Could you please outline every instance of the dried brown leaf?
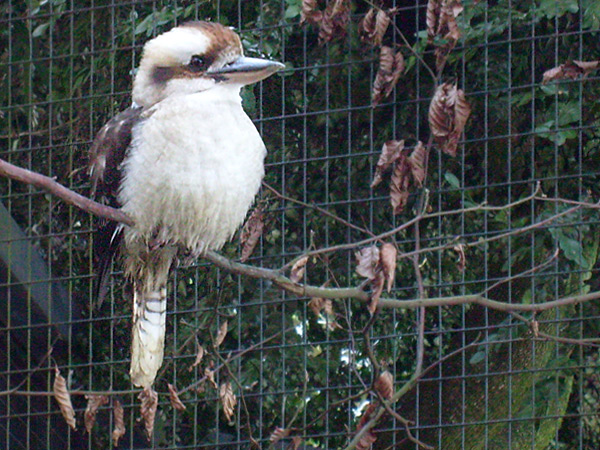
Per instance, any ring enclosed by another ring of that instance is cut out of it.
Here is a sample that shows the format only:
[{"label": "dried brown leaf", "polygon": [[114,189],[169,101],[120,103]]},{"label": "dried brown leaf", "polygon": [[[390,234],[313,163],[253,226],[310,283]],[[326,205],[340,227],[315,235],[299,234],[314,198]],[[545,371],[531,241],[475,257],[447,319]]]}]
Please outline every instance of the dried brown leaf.
[{"label": "dried brown leaf", "polygon": [[443,83],[437,88],[429,108],[429,122],[431,131],[434,136],[436,141],[441,147],[442,151],[452,156],[456,156],[457,145],[471,112],[471,108],[465,97],[464,92],[457,88],[455,84],[447,83]]},{"label": "dried brown leaf", "polygon": [[221,325],[217,333],[215,340],[214,347],[218,349],[223,342],[227,334],[228,330],[228,321],[224,320]]},{"label": "dried brown leaf", "polygon": [[313,313],[316,317],[319,317],[322,310],[323,310],[325,302],[325,300],[326,299],[314,297],[316,298],[311,298],[311,299],[308,304],[309,307]]},{"label": "dried brown leaf", "polygon": [[453,106],[450,102],[450,92],[457,87],[449,83],[444,83],[438,86],[431,101],[428,116],[431,133],[436,137],[445,137],[453,130]]},{"label": "dried brown leaf", "polygon": [[152,439],[154,428],[154,424],[158,403],[158,394],[150,387],[146,387],[138,396],[138,398],[141,402],[140,410],[141,414],[141,419],[144,421],[144,425],[148,442]]},{"label": "dried brown leaf", "polygon": [[384,243],[381,248],[380,253],[380,262],[385,280],[387,282],[386,289],[388,293],[390,292],[395,278],[397,251],[396,247],[390,243]]},{"label": "dried brown leaf", "polygon": [[389,400],[393,396],[394,390],[393,384],[394,384],[393,376],[390,372],[386,370],[380,374],[378,378],[374,381],[374,388],[379,394],[383,398]]},{"label": "dried brown leaf", "polygon": [[580,61],[574,60],[573,63],[577,66],[584,72],[582,73],[583,77],[585,77],[600,67],[600,60],[592,61]]},{"label": "dried brown leaf", "polygon": [[293,450],[297,450],[302,442],[303,440],[302,438],[298,436],[294,436],[292,439],[292,442],[290,446],[288,446],[288,449]]},{"label": "dried brown leaf", "polygon": [[371,420],[373,414],[377,408],[377,404],[373,403],[369,403],[362,415],[357,426],[357,431],[361,429],[365,424]]},{"label": "dried brown leaf", "polygon": [[232,386],[230,382],[225,382],[221,384],[219,391],[219,396],[223,406],[223,410],[226,417],[229,422],[234,415],[237,402],[236,396],[233,392]]},{"label": "dried brown leaf", "polygon": [[[438,34],[442,34],[445,30],[446,34],[444,36],[445,39],[456,42],[460,39],[461,35],[456,19],[457,15],[462,11],[462,6],[456,7],[456,2],[448,1],[444,1],[441,8]],[[458,14],[454,15],[457,10]]]},{"label": "dried brown leaf", "polygon": [[465,127],[469,117],[471,113],[471,108],[469,104],[466,100],[464,93],[461,89],[455,89],[453,102],[454,104],[454,127],[453,132],[459,135],[463,133]]},{"label": "dried brown leaf", "polygon": [[333,310],[333,303],[331,299],[325,299],[323,307],[323,309],[325,313],[328,317],[335,317],[335,314]]},{"label": "dried brown leaf", "polygon": [[546,84],[551,81],[569,79],[573,80],[579,78],[580,76],[584,78],[592,72],[598,69],[600,65],[600,60],[595,61],[568,61],[557,67],[555,67],[544,72],[542,84]]},{"label": "dried brown leaf", "polygon": [[214,364],[211,360],[209,366],[204,369],[204,375],[206,378],[215,389],[218,389],[217,383],[215,381],[215,371],[213,370]]},{"label": "dried brown leaf", "polygon": [[406,205],[409,196],[409,192],[411,177],[411,168],[408,162],[408,159],[405,153],[403,152],[398,160],[396,160],[392,174],[390,188],[390,201],[393,208],[393,214],[396,215],[403,211]]},{"label": "dried brown leaf", "polygon": [[421,141],[419,141],[408,158],[408,162],[410,166],[412,176],[418,186],[422,188],[425,178],[425,168],[426,164],[427,152],[426,148]]},{"label": "dried brown leaf", "polygon": [[308,306],[316,317],[320,317],[321,311],[324,311],[325,315],[327,318],[327,327],[331,330],[341,328],[341,326],[335,319],[335,314],[333,310],[333,303],[331,299],[316,298],[312,298],[309,302]]},{"label": "dried brown leaf", "polygon": [[379,250],[376,245],[372,245],[374,246],[364,248],[356,252],[355,255],[357,259],[357,264],[356,270],[357,274],[363,277],[371,280],[376,277],[377,268],[379,261]]},{"label": "dried brown leaf", "polygon": [[180,399],[178,395],[177,391],[173,385],[169,383],[168,386],[170,403],[173,408],[180,411],[185,411],[186,407]]},{"label": "dried brown leaf", "polygon": [[464,10],[460,0],[429,0],[427,8],[427,26],[428,42],[432,44],[437,36],[444,40],[439,43],[435,50],[436,62],[436,68],[439,73],[445,64],[449,53],[453,50],[461,36],[461,33],[456,20],[457,16]]},{"label": "dried brown leaf", "polygon": [[358,450],[370,450],[372,446],[376,441],[377,439],[375,435],[372,431],[373,430],[368,430],[361,438],[358,443],[357,443],[355,448]]},{"label": "dried brown leaf", "polygon": [[322,15],[320,23],[319,38],[319,42],[321,45],[334,39],[345,37],[347,30],[347,26],[350,20],[350,7],[349,0],[333,0],[328,2],[328,4]]},{"label": "dried brown leaf", "polygon": [[382,46],[380,51],[379,66],[373,85],[372,94],[372,105],[375,106],[381,103],[381,101],[389,96],[403,73],[405,68],[405,59],[400,51],[394,53],[393,49],[386,46]]},{"label": "dried brown leaf", "polygon": [[383,291],[384,286],[385,282],[385,278],[381,266],[378,266],[378,268],[374,278],[371,281],[371,296],[370,301],[368,307],[369,312],[373,315],[376,311],[378,306],[379,300]]},{"label": "dried brown leaf", "polygon": [[76,424],[75,413],[67,387],[65,378],[60,373],[59,367],[55,367],[55,378],[53,387],[54,397],[58,404],[62,415],[68,425],[74,430],[76,430]]},{"label": "dried brown leaf", "polygon": [[196,342],[197,351],[195,360],[193,364],[187,369],[190,373],[193,369],[193,368],[198,366],[201,362],[205,354],[205,350],[203,346]]},{"label": "dried brown leaf", "polygon": [[426,16],[426,20],[428,40],[429,43],[433,42],[433,40],[437,33],[438,26],[441,9],[441,0],[429,0],[427,5]]},{"label": "dried brown leaf", "polygon": [[381,182],[383,173],[401,156],[401,153],[404,148],[404,140],[398,141],[394,140],[386,141],[382,148],[380,156],[376,166],[375,174],[371,186],[372,188],[376,186]]},{"label": "dried brown leaf", "polygon": [[124,436],[126,431],[124,421],[124,410],[119,400],[115,399],[113,407],[113,415],[114,427],[112,432],[112,436],[113,446],[117,448],[120,438]]},{"label": "dried brown leaf", "polygon": [[380,46],[391,21],[391,16],[396,10],[387,10],[371,8],[359,24],[359,32],[361,41],[369,44],[373,46]]},{"label": "dried brown leaf", "polygon": [[[373,430],[368,430],[362,437],[356,446],[356,449],[365,450],[369,450],[374,442],[376,441],[376,437],[372,431]],[[365,424],[371,420],[373,414],[377,407],[376,403],[370,403],[367,407],[360,419],[360,420],[357,426],[357,431],[359,431],[363,428]]]},{"label": "dried brown leaf", "polygon": [[318,8],[317,0],[303,0],[301,10],[301,24],[305,22],[318,24],[322,21],[323,13]]},{"label": "dried brown leaf", "polygon": [[264,230],[264,210],[259,206],[257,206],[248,218],[245,223],[240,234],[240,242],[242,246],[240,262],[246,262],[253,252]]},{"label": "dried brown leaf", "polygon": [[309,256],[303,256],[295,262],[291,270],[290,275],[290,280],[295,283],[297,283],[302,280],[305,272],[306,265],[309,259]]},{"label": "dried brown leaf", "polygon": [[457,265],[458,270],[462,272],[463,271],[465,270],[466,266],[466,258],[464,244],[459,244],[455,246],[454,246],[453,250],[457,252],[458,256]]},{"label": "dried brown leaf", "polygon": [[280,440],[285,438],[289,436],[290,432],[290,430],[286,428],[284,428],[276,427],[269,439],[269,440],[273,445],[280,441]]},{"label": "dried brown leaf", "polygon": [[373,37],[376,31],[376,22],[377,10],[374,8],[370,8],[359,24],[359,33],[361,41],[369,43],[372,43]]},{"label": "dried brown leaf", "polygon": [[85,397],[88,401],[84,415],[84,422],[87,433],[91,433],[91,431],[95,422],[98,408],[108,403],[108,397],[105,395],[98,395],[92,394],[90,395],[85,395]]}]

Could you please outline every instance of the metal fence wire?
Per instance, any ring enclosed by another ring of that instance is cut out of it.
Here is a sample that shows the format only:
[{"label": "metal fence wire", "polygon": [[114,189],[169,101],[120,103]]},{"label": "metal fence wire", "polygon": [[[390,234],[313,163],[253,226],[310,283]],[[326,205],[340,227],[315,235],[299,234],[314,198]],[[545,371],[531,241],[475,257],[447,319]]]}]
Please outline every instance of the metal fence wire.
[{"label": "metal fence wire", "polygon": [[0,159],[45,176],[84,196],[91,196],[87,165],[90,145],[104,122],[131,105],[131,86],[145,41],[189,20],[208,20],[235,28],[248,55],[286,62],[286,69],[241,91],[244,106],[268,147],[264,182],[251,211],[253,219],[218,254],[174,266],[169,281],[165,360],[145,401],[129,379],[132,292],[118,259],[112,264],[106,301],[97,305],[93,247],[98,219],[44,190],[43,186],[0,176],[0,449],[253,449],[596,449],[600,448],[600,284],[598,280],[600,172],[600,83],[600,2],[593,0],[281,0],[229,1],[5,0],[0,6]]}]

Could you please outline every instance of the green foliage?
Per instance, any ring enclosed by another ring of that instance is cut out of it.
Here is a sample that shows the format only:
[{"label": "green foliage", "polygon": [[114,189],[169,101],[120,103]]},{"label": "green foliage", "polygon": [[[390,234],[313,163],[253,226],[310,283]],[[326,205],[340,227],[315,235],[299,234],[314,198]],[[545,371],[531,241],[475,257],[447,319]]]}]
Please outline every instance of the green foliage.
[{"label": "green foliage", "polygon": [[[394,20],[413,48],[401,47],[407,63],[406,72],[390,98],[377,108],[371,108],[371,90],[379,53],[359,41],[357,19],[369,9],[369,3],[355,0],[349,36],[318,47],[318,29],[311,25],[299,26],[301,1],[157,3],[117,7],[95,1],[96,9],[73,12],[65,0],[13,3],[10,15],[28,17],[0,30],[1,157],[43,173],[87,194],[86,151],[96,131],[111,115],[128,105],[132,74],[144,40],[184,20],[210,18],[239,29],[247,53],[285,61],[288,71],[242,92],[244,107],[257,122],[269,150],[266,181],[290,198],[321,207],[376,235],[412,219],[424,194],[416,189],[403,215],[392,216],[387,183],[369,188],[380,148],[387,139],[405,139],[410,146],[428,139],[427,108],[435,84],[420,60],[434,68],[435,60],[423,23],[412,23],[401,13]],[[296,427],[316,421],[304,433],[322,448],[343,448],[348,427],[355,427],[369,396],[350,399],[370,384],[374,371],[360,331],[371,319],[363,304],[351,301],[334,303],[334,317],[312,314],[305,299],[291,298],[267,283],[223,273],[205,265],[180,268],[172,281],[166,368],[156,387],[166,393],[166,382],[175,382],[180,390],[202,378],[205,369],[253,345],[258,346],[216,373],[216,383],[237,378],[236,395],[246,397],[236,425],[227,423],[219,408],[218,391],[208,383],[181,395],[189,410],[175,414],[163,399],[156,429],[156,446],[212,444],[211,433],[227,432],[244,440],[260,437],[264,444],[276,426],[286,426],[297,411]],[[429,160],[428,206],[435,213],[483,204],[502,205],[528,196],[539,179],[546,195],[587,202],[599,196],[600,151],[598,85],[591,80],[540,85],[543,72],[563,61],[598,54],[599,1],[541,0],[534,2],[500,0],[496,2],[463,1],[465,9],[458,19],[463,38],[449,57],[442,78],[458,80],[474,110],[458,157],[453,159],[433,151]],[[494,241],[482,240],[545,220],[569,208],[552,202],[528,202],[511,209],[442,216],[420,223],[422,246],[446,245],[450,248],[424,254],[419,260],[427,296],[481,293],[510,302],[535,303],[591,290],[596,259],[598,213],[579,210],[545,226]],[[74,366],[74,384],[93,390],[129,390],[127,370],[130,307],[121,274],[116,273],[111,303],[93,311],[90,248],[93,224],[89,216],[16,183],[1,181],[0,192],[51,264],[54,276],[68,278],[74,301],[85,307],[94,321],[81,326],[74,338],[84,349],[59,363]],[[475,338],[473,330],[487,327],[479,347],[465,357],[465,365],[448,368],[448,377],[483,380],[484,370],[524,370],[525,375],[499,377],[496,397],[498,421],[513,417],[529,419],[560,413],[578,414],[577,406],[567,404],[573,385],[583,375],[573,370],[578,355],[569,346],[540,344],[537,355],[528,352],[530,329],[503,314],[482,314],[480,308],[455,307],[426,312],[426,363],[431,363]],[[277,267],[309,248],[356,242],[370,236],[327,216],[265,192],[261,195],[269,209],[269,224],[251,264]],[[384,310],[378,316],[371,333],[373,355],[394,372],[398,385],[415,371],[414,313]],[[309,261],[307,282],[345,286],[358,284],[352,250]],[[598,324],[577,317],[598,317],[597,306],[586,305],[564,312],[565,335],[597,336]],[[419,296],[412,260],[400,259],[393,297],[410,299]],[[557,435],[546,419],[532,427],[513,427],[514,444],[527,437],[541,449]],[[481,383],[464,400],[472,421],[482,420]],[[468,248],[466,269],[461,273],[451,250],[455,240],[481,243]],[[412,228],[394,235],[400,252],[411,252],[415,246]],[[439,407],[447,424],[464,422],[455,410],[455,399]],[[217,351],[211,344],[223,319],[230,323],[227,338]],[[196,356],[196,339],[209,351],[202,363],[188,371]],[[109,448],[107,432],[90,438],[98,448]],[[460,437],[445,429],[442,441],[456,439],[444,449],[461,443]],[[506,425],[490,426],[489,436],[506,436]],[[402,41],[391,27],[383,41],[389,45]],[[598,425],[590,419],[590,442],[598,442]],[[557,248],[560,252],[557,261],[537,272]],[[223,251],[233,259],[239,254],[236,242]],[[528,374],[533,366],[544,369],[549,376]],[[483,448],[474,431],[470,448]],[[560,437],[579,425],[567,421]],[[513,349],[516,361],[506,360],[508,345]],[[527,277],[498,282],[523,271]],[[423,439],[439,442],[428,428]],[[547,333],[558,333],[547,316]],[[581,358],[594,353],[583,348]],[[421,410],[424,419],[435,412]]]}]

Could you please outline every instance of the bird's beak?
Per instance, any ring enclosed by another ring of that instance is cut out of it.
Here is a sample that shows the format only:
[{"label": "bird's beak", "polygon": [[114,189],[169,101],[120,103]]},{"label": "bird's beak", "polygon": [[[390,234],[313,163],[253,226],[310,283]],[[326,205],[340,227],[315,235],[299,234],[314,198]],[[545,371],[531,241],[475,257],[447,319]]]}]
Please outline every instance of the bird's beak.
[{"label": "bird's beak", "polygon": [[244,85],[255,83],[264,79],[270,76],[276,72],[285,68],[285,65],[279,62],[241,56],[236,60],[228,64],[221,68],[214,70],[209,70],[206,74],[220,81]]}]

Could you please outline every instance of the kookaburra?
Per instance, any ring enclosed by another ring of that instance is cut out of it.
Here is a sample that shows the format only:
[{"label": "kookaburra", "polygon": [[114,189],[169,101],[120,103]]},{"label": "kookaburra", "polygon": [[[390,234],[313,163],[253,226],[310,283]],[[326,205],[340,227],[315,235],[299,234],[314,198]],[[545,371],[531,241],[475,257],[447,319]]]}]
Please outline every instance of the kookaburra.
[{"label": "kookaburra", "polygon": [[132,106],[111,119],[100,131],[91,147],[91,169],[92,187],[112,206],[121,208],[134,222],[133,227],[107,223],[100,228],[95,244],[99,272],[98,295],[100,301],[106,292],[108,272],[113,255],[117,252],[121,254],[125,273],[133,281],[133,322],[130,376],[134,385],[145,388],[152,385],[163,359],[167,298],[166,287],[170,268],[178,256],[200,255],[203,251],[221,248],[242,223],[258,191],[264,172],[265,146],[255,126],[242,108],[240,90],[242,86],[262,80],[284,67],[281,63],[260,59],[244,57],[240,38],[233,30],[216,23],[190,22],[157,36],[145,44],[140,64],[133,83]]}]

